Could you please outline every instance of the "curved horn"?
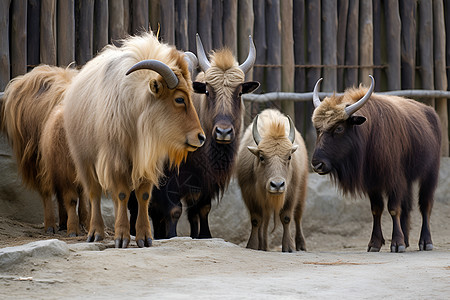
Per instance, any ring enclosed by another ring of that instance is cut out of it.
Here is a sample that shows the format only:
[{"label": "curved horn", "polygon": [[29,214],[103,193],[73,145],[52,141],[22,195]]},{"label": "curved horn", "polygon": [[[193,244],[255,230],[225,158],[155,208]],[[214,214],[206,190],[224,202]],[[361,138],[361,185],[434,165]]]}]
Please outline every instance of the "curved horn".
[{"label": "curved horn", "polygon": [[186,60],[188,64],[188,68],[191,75],[192,75],[194,71],[198,66],[198,60],[194,53],[190,52],[191,51],[186,51],[185,54],[185,60]]},{"label": "curved horn", "polygon": [[134,65],[127,71],[126,76],[133,72],[138,70],[145,69],[152,70],[160,74],[166,82],[169,89],[173,89],[177,87],[179,82],[178,78],[169,66],[162,62],[157,60],[150,59],[148,60],[144,60],[139,62]]},{"label": "curved horn", "polygon": [[295,139],[295,127],[291,118],[287,115],[287,117],[289,120],[290,129],[288,137],[292,144],[294,143]]},{"label": "curved horn", "polygon": [[243,72],[245,74],[252,68],[255,62],[256,58],[256,49],[251,35],[249,35],[249,52],[247,58],[239,67]]},{"label": "curved horn", "polygon": [[374,89],[374,80],[373,76],[369,75],[369,76],[371,79],[371,85],[367,93],[359,100],[355,103],[345,108],[345,111],[348,117],[349,117],[358,110],[369,100]]},{"label": "curved horn", "polygon": [[323,79],[324,78],[320,78],[316,83],[313,92],[313,103],[316,109],[321,103],[321,101],[318,94],[319,92],[319,87],[320,83]]},{"label": "curved horn", "polygon": [[205,53],[199,34],[197,32],[196,36],[196,40],[197,52],[198,62],[201,70],[204,72],[211,67],[210,63]]},{"label": "curved horn", "polygon": [[253,125],[252,132],[254,140],[257,146],[259,144],[262,138],[261,137],[258,131],[257,126],[257,122],[259,115],[259,114],[254,118],[253,123]]}]

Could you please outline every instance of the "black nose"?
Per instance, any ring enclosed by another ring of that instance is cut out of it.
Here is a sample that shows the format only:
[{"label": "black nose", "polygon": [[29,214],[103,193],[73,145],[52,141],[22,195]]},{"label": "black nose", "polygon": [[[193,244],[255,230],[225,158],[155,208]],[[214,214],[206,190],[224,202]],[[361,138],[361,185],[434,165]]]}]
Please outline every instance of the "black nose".
[{"label": "black nose", "polygon": [[198,137],[200,144],[203,144],[205,142],[206,138],[204,134],[200,133],[199,132]]},{"label": "black nose", "polygon": [[313,169],[313,171],[319,174],[323,174],[328,173],[326,170],[327,168],[325,163],[321,161],[312,161],[311,165]]},{"label": "black nose", "polygon": [[285,181],[270,181],[270,186],[271,190],[276,191],[283,191],[285,186]]},{"label": "black nose", "polygon": [[228,134],[231,134],[233,130],[231,127],[227,128],[216,127],[215,131],[216,131],[217,134],[224,136]]}]

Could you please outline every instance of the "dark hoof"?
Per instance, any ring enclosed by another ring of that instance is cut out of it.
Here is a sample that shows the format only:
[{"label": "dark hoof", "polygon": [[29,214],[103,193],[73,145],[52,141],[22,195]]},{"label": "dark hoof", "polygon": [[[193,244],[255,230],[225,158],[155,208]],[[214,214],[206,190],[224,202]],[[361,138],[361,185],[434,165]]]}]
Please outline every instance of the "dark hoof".
[{"label": "dark hoof", "polygon": [[376,247],[371,247],[369,246],[367,251],[370,252],[380,252],[381,249]]},{"label": "dark hoof", "polygon": [[95,237],[94,242],[98,242],[103,240],[103,238],[100,234],[96,234]]},{"label": "dark hoof", "polygon": [[46,234],[55,234],[56,232],[54,227],[48,227],[46,231]]},{"label": "dark hoof", "polygon": [[138,247],[142,248],[147,247],[151,247],[152,245],[152,240],[153,239],[149,238],[145,241],[141,239],[136,242],[138,246]]},{"label": "dark hoof", "polygon": [[397,246],[393,245],[391,247],[391,252],[396,253],[402,253],[406,251],[406,247],[405,245],[401,245]]},{"label": "dark hoof", "polygon": [[122,240],[121,238],[117,238],[115,241],[115,248],[127,248],[129,243],[129,239],[124,239]]},{"label": "dark hoof", "polygon": [[433,250],[433,244],[426,244],[424,248],[424,244],[422,243],[420,244],[419,245],[420,251],[429,251]]}]

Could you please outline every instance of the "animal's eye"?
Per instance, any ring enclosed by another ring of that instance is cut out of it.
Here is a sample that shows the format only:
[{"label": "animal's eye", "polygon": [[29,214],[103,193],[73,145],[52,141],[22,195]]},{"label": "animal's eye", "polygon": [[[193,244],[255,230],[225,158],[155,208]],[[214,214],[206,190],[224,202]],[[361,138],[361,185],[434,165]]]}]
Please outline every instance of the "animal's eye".
[{"label": "animal's eye", "polygon": [[259,157],[259,158],[261,162],[264,162],[264,158],[261,154]]},{"label": "animal's eye", "polygon": [[176,97],[175,102],[179,104],[184,104],[185,102],[184,98],[180,97],[178,98],[177,99]]},{"label": "animal's eye", "polygon": [[340,134],[344,132],[344,126],[340,125],[336,127],[334,131],[335,134]]},{"label": "animal's eye", "polygon": [[208,96],[209,96],[209,91],[205,91],[205,95]]},{"label": "animal's eye", "polygon": [[289,155],[288,160],[291,160],[291,155]]}]

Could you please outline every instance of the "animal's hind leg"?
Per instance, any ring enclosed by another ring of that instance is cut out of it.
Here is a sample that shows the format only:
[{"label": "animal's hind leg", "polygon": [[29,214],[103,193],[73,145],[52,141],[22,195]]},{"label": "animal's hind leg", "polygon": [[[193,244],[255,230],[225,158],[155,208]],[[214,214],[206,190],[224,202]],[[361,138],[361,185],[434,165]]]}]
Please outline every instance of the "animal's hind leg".
[{"label": "animal's hind leg", "polygon": [[56,233],[56,226],[55,213],[51,194],[46,194],[42,193],[41,195],[43,203],[44,209],[44,226],[45,232],[49,234],[52,234]]},{"label": "animal's hind leg", "polygon": [[198,238],[199,232],[199,212],[198,207],[194,200],[190,199],[186,199],[187,205],[188,205],[187,209],[188,219],[190,226],[190,234],[191,238]]},{"label": "animal's hind leg", "polygon": [[401,186],[399,189],[390,193],[388,201],[388,209],[390,214],[392,218],[393,225],[392,234],[391,248],[391,252],[405,252],[406,248],[405,242],[405,238],[401,226],[400,218],[401,212],[401,202],[404,198],[404,191]]},{"label": "animal's hind leg", "polygon": [[401,214],[400,218],[401,228],[404,236],[404,240],[406,247],[409,247],[409,242],[410,220],[410,214],[412,207],[412,186],[409,182],[408,187],[408,189],[402,201],[401,206]]},{"label": "animal's hind leg", "polygon": [[79,201],[78,204],[78,214],[80,222],[80,225],[87,231],[89,231],[90,213],[90,207],[89,202],[84,193],[80,187],[79,186],[77,192]]},{"label": "animal's hind leg", "polygon": [[89,198],[91,210],[91,215],[89,229],[88,233],[87,242],[95,242],[100,241],[104,239],[104,224],[103,219],[101,213],[101,189],[100,185],[96,184],[91,184],[91,188],[90,191],[85,188],[85,192],[89,191]]},{"label": "animal's hind leg", "polygon": [[113,190],[111,194],[114,202],[115,212],[115,224],[114,228],[115,236],[114,234],[115,246],[117,248],[127,248],[130,241],[130,233],[128,217],[128,210],[127,206],[129,198],[131,191],[128,187],[127,184],[118,182],[116,187]]},{"label": "animal's hind leg", "polygon": [[77,193],[74,191],[65,191],[63,194],[64,204],[67,214],[67,235],[71,237],[74,237],[80,234],[79,227],[79,220],[77,212]]},{"label": "animal's hind leg", "polygon": [[383,199],[382,195],[378,192],[370,192],[369,195],[370,200],[373,219],[373,227],[370,241],[368,245],[368,252],[380,252],[381,248],[385,243],[382,232],[381,225],[381,218],[384,206]]},{"label": "animal's hind leg", "polygon": [[[150,247],[152,244],[153,237],[152,237],[150,224],[148,210],[152,188],[152,184],[145,182],[139,186],[136,190],[136,196],[138,200],[138,213],[136,223],[136,242],[139,247]],[[129,233],[129,227],[128,230]]]},{"label": "animal's hind leg", "polygon": [[59,230],[67,230],[67,217],[68,219],[66,208],[64,204],[64,199],[62,195],[59,194],[61,193],[57,193],[56,196],[58,207],[58,217],[59,223],[58,221],[59,226]]},{"label": "animal's hind leg", "polygon": [[433,249],[433,245],[431,237],[430,226],[430,217],[434,201],[434,194],[437,183],[438,176],[436,172],[427,177],[421,184],[419,194],[419,206],[422,217],[422,226],[419,241],[419,249],[428,251]]},{"label": "animal's hind leg", "polygon": [[303,235],[301,222],[303,210],[303,205],[299,202],[294,212],[294,220],[296,229],[295,242],[296,246],[296,250],[298,251],[303,250],[301,251],[306,251],[306,244],[305,239]]}]

